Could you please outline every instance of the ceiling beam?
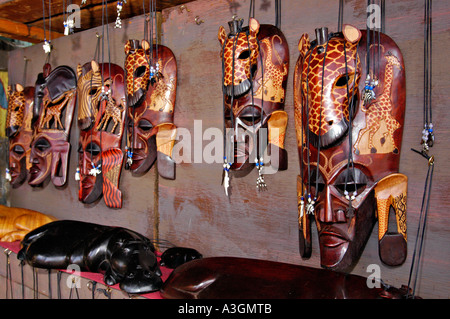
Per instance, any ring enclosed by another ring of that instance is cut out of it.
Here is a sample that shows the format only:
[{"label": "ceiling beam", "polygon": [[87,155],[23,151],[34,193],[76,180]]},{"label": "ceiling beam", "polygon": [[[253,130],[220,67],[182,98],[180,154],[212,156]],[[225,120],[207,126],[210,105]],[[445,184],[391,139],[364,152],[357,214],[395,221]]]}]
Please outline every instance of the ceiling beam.
[{"label": "ceiling beam", "polygon": [[[6,19],[0,17],[0,33],[8,35],[10,38],[29,42],[34,43],[38,43],[44,41],[44,30],[41,28],[33,26],[28,26],[25,24],[19,22]],[[50,38],[53,39],[58,38],[64,36],[64,34],[52,31]],[[46,35],[48,36],[48,30]]]}]

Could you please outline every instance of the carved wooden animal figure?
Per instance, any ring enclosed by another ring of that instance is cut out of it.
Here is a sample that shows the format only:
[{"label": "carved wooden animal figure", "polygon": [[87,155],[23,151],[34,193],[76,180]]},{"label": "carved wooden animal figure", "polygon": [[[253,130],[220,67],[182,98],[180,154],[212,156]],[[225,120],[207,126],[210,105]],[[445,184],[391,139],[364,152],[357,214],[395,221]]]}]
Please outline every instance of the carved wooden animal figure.
[{"label": "carved wooden animal figure", "polygon": [[151,292],[159,289],[162,284],[161,273],[155,253],[155,248],[149,239],[138,233],[126,228],[108,226],[71,220],[61,220],[50,223],[38,228],[27,234],[22,242],[22,248],[18,253],[17,257],[34,267],[48,269],[64,269],[73,264],[79,266],[81,271],[95,272],[104,274],[104,281],[108,286],[119,284],[120,288],[129,294],[139,294]]},{"label": "carved wooden animal figure", "polygon": [[383,139],[381,144],[385,144],[387,142],[392,143],[391,149],[394,153],[398,153],[398,149],[395,143],[393,133],[400,127],[400,123],[392,116],[392,110],[391,89],[394,76],[393,70],[394,66],[400,69],[402,68],[400,62],[396,56],[389,54],[385,56],[385,57],[388,62],[385,68],[385,76],[383,93],[374,101],[366,107],[362,104],[361,109],[366,114],[366,127],[359,132],[358,138],[354,147],[356,152],[361,151],[358,149],[362,136],[367,133],[368,135],[368,148],[371,153],[377,153],[377,150],[374,146],[373,138],[375,133],[379,130],[383,121],[386,126],[387,131],[383,133]]},{"label": "carved wooden animal figure", "polygon": [[[268,100],[275,102],[283,102],[285,95],[285,91],[282,85],[284,78],[288,73],[288,68],[286,63],[283,63],[278,55],[277,51],[272,49],[274,47],[273,42],[276,37],[280,43],[282,42],[281,38],[277,35],[270,38],[266,38],[259,42],[265,46],[266,50],[265,49],[266,55],[264,65],[264,76],[260,78],[257,82],[259,87],[255,93],[255,97],[261,98],[268,96]],[[280,65],[280,66],[275,65],[272,61],[273,55],[275,55]]]},{"label": "carved wooden animal figure", "polygon": [[101,128],[106,131],[109,121],[112,120],[114,124],[110,132],[113,133],[118,125],[119,127],[119,131],[118,135],[122,136],[122,131],[123,127],[122,122],[122,113],[125,109],[124,104],[117,104],[112,97],[108,94],[108,98],[103,116],[97,128],[99,131]]},{"label": "carved wooden animal figure", "polygon": [[[56,129],[60,128],[64,130],[64,126],[61,121],[61,114],[66,104],[73,96],[72,91],[64,94],[58,99],[54,101],[48,100],[44,102],[45,115],[42,121],[41,126],[42,128],[46,127],[46,128],[50,129],[50,121],[54,118],[55,128]],[[50,103],[57,103],[57,104],[49,106]],[[61,102],[59,101],[64,100]]]},{"label": "carved wooden animal figure", "polygon": [[54,217],[35,211],[23,208],[9,207],[0,204],[0,241],[7,242],[11,242],[19,240],[22,240],[27,233],[43,225],[56,220]]},{"label": "carved wooden animal figure", "polygon": [[162,78],[157,79],[156,85],[151,94],[150,99],[150,109],[155,111],[166,112],[173,112],[174,107],[173,102],[170,98],[173,90],[175,90],[176,80],[175,78],[168,78],[168,81],[165,81],[165,77],[160,77]]}]

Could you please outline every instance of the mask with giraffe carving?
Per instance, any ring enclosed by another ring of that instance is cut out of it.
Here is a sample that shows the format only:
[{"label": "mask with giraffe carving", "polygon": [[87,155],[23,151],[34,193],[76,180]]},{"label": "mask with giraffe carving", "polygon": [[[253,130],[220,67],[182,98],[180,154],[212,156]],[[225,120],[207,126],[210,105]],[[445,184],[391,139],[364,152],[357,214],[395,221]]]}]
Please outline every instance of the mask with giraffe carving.
[{"label": "mask with giraffe carving", "polygon": [[224,122],[227,129],[227,135],[224,153],[226,164],[236,177],[247,175],[256,166],[260,174],[257,181],[258,189],[264,189],[263,172],[274,172],[287,169],[287,153],[284,147],[284,141],[288,117],[284,109],[289,63],[289,53],[287,41],[280,29],[273,25],[261,24],[254,18],[249,18],[249,26],[243,27],[243,20],[233,20],[228,23],[231,32],[227,33],[222,25],[219,29],[218,36],[221,47],[221,54],[223,68],[222,79],[224,99]]},{"label": "mask with giraffe carving", "polygon": [[28,177],[28,171],[30,167],[30,146],[33,133],[32,122],[34,91],[34,87],[24,87],[19,84],[8,86],[8,106],[6,122],[6,135],[9,140],[9,173],[11,178],[10,183],[14,189],[22,185]]},{"label": "mask with giraffe carving", "polygon": [[35,90],[33,112],[33,123],[35,129],[31,145],[29,178],[28,183],[33,186],[42,186],[49,176],[53,184],[58,187],[62,186],[66,183],[67,178],[70,144],[70,133],[76,101],[76,75],[72,68],[65,66],[60,66],[52,70],[49,64],[45,64],[43,72],[39,74],[35,86]]},{"label": "mask with giraffe carving", "polygon": [[106,206],[112,208],[122,208],[122,193],[119,188],[119,182],[123,160],[122,142],[126,112],[125,78],[124,71],[120,66],[112,63],[99,63],[92,61],[82,65],[78,64],[77,71],[78,80],[77,91],[79,103],[78,112],[78,123],[80,130],[78,153],[79,195],[79,200],[86,204],[95,203],[102,195]]},{"label": "mask with giraffe carving", "polygon": [[157,167],[159,175],[167,179],[175,180],[175,162],[172,156],[177,130],[174,124],[174,112],[176,96],[177,76],[177,64],[174,54],[168,47],[158,44],[150,45],[147,41],[129,40],[125,45],[126,59],[125,63],[128,106],[127,143],[127,159],[126,168],[130,169],[133,174],[140,176],[144,174],[152,167],[156,160],[158,161]]},{"label": "mask with giraffe carving", "polygon": [[[393,40],[385,34],[372,31],[372,41],[368,40],[367,32],[345,24],[341,32],[329,34],[326,28],[316,29],[316,39],[311,42],[308,33],[302,36],[298,45],[300,53],[294,72],[294,96],[295,118],[301,173],[297,180],[300,254],[305,258],[311,257],[311,221],[315,221],[318,231],[321,263],[322,267],[345,271],[350,271],[357,261],[376,221],[378,220],[379,256],[384,263],[391,266],[401,265],[406,259],[406,199],[407,177],[399,172],[399,164],[405,108],[405,74],[402,54]],[[368,86],[364,79],[372,79],[370,90],[371,98],[367,99]],[[388,229],[390,211],[395,212],[391,225]]]}]

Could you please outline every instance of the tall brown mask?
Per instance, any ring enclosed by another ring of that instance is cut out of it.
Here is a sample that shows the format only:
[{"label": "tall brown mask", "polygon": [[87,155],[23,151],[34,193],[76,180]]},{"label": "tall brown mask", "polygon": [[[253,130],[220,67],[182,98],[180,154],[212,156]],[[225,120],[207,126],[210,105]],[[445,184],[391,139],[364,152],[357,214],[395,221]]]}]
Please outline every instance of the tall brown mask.
[{"label": "tall brown mask", "polygon": [[[300,250],[302,257],[308,258],[311,253],[310,218],[314,217],[318,231],[322,267],[345,271],[350,271],[359,258],[377,219],[379,224],[379,252],[382,262],[392,266],[402,264],[406,257],[406,199],[407,177],[398,173],[405,107],[405,78],[402,54],[394,41],[384,34],[380,34],[380,47],[375,43],[370,46],[370,57],[377,57],[380,49],[380,62],[371,60],[370,71],[372,78],[378,77],[378,85],[374,87],[375,98],[364,104],[365,84],[360,79],[366,79],[367,33],[345,24],[342,33],[328,34],[327,29],[316,29],[316,41],[310,42],[307,34],[303,35],[299,43],[300,56],[296,65],[294,77],[294,87],[295,119],[301,171],[298,181],[299,226]],[[397,229],[388,231],[389,213],[391,209],[395,212]]]},{"label": "tall brown mask", "polygon": [[227,36],[224,27],[219,27],[218,38],[222,47],[221,54],[223,66],[223,82],[225,117],[226,127],[230,129],[233,134],[232,140],[227,139],[227,149],[232,141],[234,150],[226,150],[227,162],[232,163],[231,168],[236,176],[242,176],[248,174],[255,165],[255,159],[261,159],[265,150],[272,155],[270,159],[271,167],[277,170],[287,169],[287,153],[284,147],[284,140],[287,123],[287,114],[284,110],[285,96],[289,64],[289,54],[287,42],[282,32],[276,27],[272,25],[260,25],[256,19],[251,18],[248,27],[242,27],[242,20],[234,20],[229,22],[230,32]]},{"label": "tall brown mask", "polygon": [[69,137],[76,100],[76,76],[73,70],[67,66],[60,66],[51,72],[48,63],[44,68],[44,73],[39,74],[35,89],[35,94],[34,117],[37,121],[35,131],[31,145],[30,164],[31,162],[30,175],[28,183],[33,186],[41,185],[50,175],[52,181],[55,186],[62,186],[66,183],[70,148]]},{"label": "tall brown mask", "polygon": [[19,187],[26,179],[28,174],[30,153],[30,146],[33,132],[31,124],[32,122],[33,109],[34,87],[29,87],[23,88],[19,83],[14,86],[8,86],[8,93],[9,97],[8,104],[8,109],[6,121],[6,135],[9,139],[9,171],[11,178],[10,182],[13,188]]},{"label": "tall brown mask", "polygon": [[[126,60],[125,64],[128,102],[128,143],[128,166],[134,174],[140,175],[146,173],[152,166],[157,158],[158,162],[158,173],[163,177],[169,179],[175,179],[175,162],[172,158],[172,152],[176,135],[176,127],[173,123],[174,110],[176,95],[177,66],[175,57],[170,49],[162,45],[154,45],[152,51],[147,41],[143,40],[141,47],[138,40],[129,40],[125,46]],[[156,71],[151,70],[152,66]]]},{"label": "tall brown mask", "polygon": [[77,89],[77,95],[79,100],[78,117],[78,124],[80,128],[80,137],[78,151],[79,155],[78,166],[80,178],[79,189],[79,200],[85,203],[93,203],[103,195],[106,206],[113,208],[122,208],[122,194],[118,187],[123,159],[123,153],[121,149],[121,144],[124,128],[124,119],[126,114],[124,69],[115,64],[100,64],[93,61],[82,66],[78,64],[77,71],[78,80]]}]

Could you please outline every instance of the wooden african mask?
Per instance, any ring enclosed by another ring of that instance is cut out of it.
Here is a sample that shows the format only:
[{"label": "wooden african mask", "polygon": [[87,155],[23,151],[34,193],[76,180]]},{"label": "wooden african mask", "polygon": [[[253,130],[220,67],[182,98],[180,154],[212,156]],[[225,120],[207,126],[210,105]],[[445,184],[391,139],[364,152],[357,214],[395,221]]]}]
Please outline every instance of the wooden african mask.
[{"label": "wooden african mask", "polygon": [[44,65],[44,72],[39,74],[35,87],[35,97],[33,117],[36,122],[36,126],[31,145],[30,164],[31,162],[30,175],[28,183],[33,186],[40,186],[49,176],[54,186],[62,186],[66,183],[69,157],[70,145],[69,138],[72,120],[76,102],[76,76],[74,71],[68,66],[60,66],[50,72],[50,64]]},{"label": "wooden african mask", "polygon": [[[311,255],[310,221],[314,218],[318,231],[322,267],[345,271],[350,271],[359,258],[377,219],[379,226],[379,254],[382,261],[391,266],[402,264],[406,257],[406,201],[407,177],[398,173],[405,109],[405,74],[402,54],[393,40],[384,34],[372,31],[372,40],[368,39],[366,31],[361,31],[349,25],[344,25],[342,33],[329,34],[326,28],[316,29],[316,40],[310,42],[308,34],[304,34],[299,42],[300,55],[295,68],[294,87],[295,118],[301,173],[298,179],[298,201],[300,253],[305,259]],[[388,230],[389,214],[391,210],[395,212],[397,227],[394,231]]]},{"label": "wooden african mask", "polygon": [[242,27],[243,20],[234,20],[229,22],[230,31],[228,35],[222,25],[219,29],[218,38],[222,48],[221,53],[223,69],[224,121],[228,130],[225,149],[225,165],[229,166],[235,176],[245,176],[256,166],[260,174],[257,183],[258,189],[264,189],[265,185],[262,175],[263,164],[276,170],[287,170],[287,153],[284,147],[284,140],[288,116],[284,110],[285,96],[289,64],[289,54],[287,42],[281,30],[272,25],[260,24],[256,19],[250,18],[248,27]]},{"label": "wooden african mask", "polygon": [[78,152],[79,156],[78,164],[79,172],[79,201],[88,204],[93,203],[103,195],[105,203],[109,208],[122,208],[122,193],[119,189],[119,181],[124,157],[121,147],[126,111],[125,85],[124,70],[118,65],[105,63],[99,64],[94,60],[82,66],[78,64],[77,71],[78,80],[77,89],[77,94],[79,102],[78,115],[78,124],[80,128],[80,135]]},{"label": "wooden african mask", "polygon": [[28,176],[28,171],[30,167],[30,146],[33,133],[32,125],[31,127],[33,111],[34,87],[27,87],[23,88],[19,83],[13,86],[8,86],[8,109],[6,121],[6,135],[9,139],[9,172],[11,187],[16,188],[24,183]]},{"label": "wooden african mask", "polygon": [[155,45],[151,47],[147,41],[143,40],[140,45],[138,40],[129,40],[125,46],[126,59],[125,64],[126,74],[128,111],[127,152],[127,166],[135,175],[141,175],[147,172],[153,165],[157,158],[159,175],[167,179],[175,179],[175,162],[172,157],[173,148],[176,137],[176,127],[173,122],[177,80],[177,66],[175,57],[170,49],[162,45]]}]

